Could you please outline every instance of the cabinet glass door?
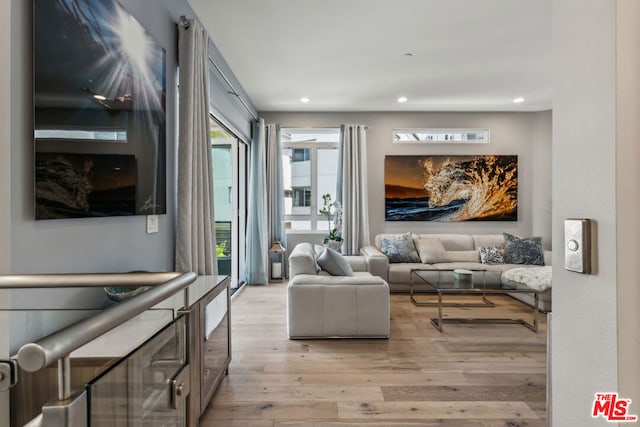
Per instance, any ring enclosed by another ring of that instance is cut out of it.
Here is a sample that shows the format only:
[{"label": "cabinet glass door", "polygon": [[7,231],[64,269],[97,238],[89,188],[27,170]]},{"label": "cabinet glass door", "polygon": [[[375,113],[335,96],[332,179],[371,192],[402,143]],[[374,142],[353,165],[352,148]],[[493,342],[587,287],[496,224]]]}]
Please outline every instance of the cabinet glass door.
[{"label": "cabinet glass door", "polygon": [[186,348],[186,321],[183,315],[171,323],[146,342],[87,385],[90,426],[153,426],[164,427],[185,426],[187,419],[185,399],[189,393],[188,381],[182,382],[180,378],[188,378],[188,370]]}]

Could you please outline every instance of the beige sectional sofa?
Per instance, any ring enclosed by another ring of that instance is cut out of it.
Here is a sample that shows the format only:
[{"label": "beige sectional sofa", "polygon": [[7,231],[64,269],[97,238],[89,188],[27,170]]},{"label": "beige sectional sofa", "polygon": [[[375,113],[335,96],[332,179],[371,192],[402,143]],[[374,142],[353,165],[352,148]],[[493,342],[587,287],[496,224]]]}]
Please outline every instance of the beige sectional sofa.
[{"label": "beige sectional sofa", "polygon": [[[382,237],[395,238],[407,233],[388,233],[377,235],[375,239],[375,245],[363,247],[361,253],[365,259],[369,272],[384,279],[389,285],[391,292],[408,292],[411,281],[410,273],[412,269],[424,268],[447,269],[487,269],[484,279],[487,287],[499,287],[503,280],[502,273],[512,268],[529,267],[538,267],[533,265],[521,264],[481,264],[480,248],[504,246],[505,240],[503,234],[474,235],[470,234],[411,234],[416,247],[421,245],[421,239],[438,239],[447,254],[441,262],[429,263],[428,256],[423,258],[423,262],[390,262],[388,256],[383,253],[381,243]],[[551,311],[551,289],[549,288],[540,294],[539,307],[542,311]],[[533,304],[533,296],[526,294],[511,294],[526,303]],[[544,250],[544,265],[551,265],[551,251]],[[421,285],[414,281],[414,291],[430,291],[427,285]],[[441,273],[441,280],[453,281],[453,273]],[[431,277],[434,281],[439,273],[434,272]]]},{"label": "beige sectional sofa", "polygon": [[289,281],[287,291],[287,328],[289,338],[325,338],[342,337],[385,338],[389,337],[390,321],[390,293],[388,285],[385,280],[366,271],[366,264],[362,256],[353,256],[343,257],[338,254],[342,261],[348,263],[346,275],[333,271],[336,267],[330,269],[334,275],[319,270],[318,262],[321,255],[311,243],[299,243],[289,255]]}]

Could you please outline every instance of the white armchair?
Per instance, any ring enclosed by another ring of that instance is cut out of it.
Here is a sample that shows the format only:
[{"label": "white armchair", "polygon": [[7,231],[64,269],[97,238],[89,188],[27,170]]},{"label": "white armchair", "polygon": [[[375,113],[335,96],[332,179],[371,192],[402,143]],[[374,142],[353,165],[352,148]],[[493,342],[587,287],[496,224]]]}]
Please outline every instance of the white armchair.
[{"label": "white armchair", "polygon": [[[311,243],[302,243],[297,245],[289,255],[289,268],[290,276],[287,295],[287,321],[288,335],[290,339],[307,338],[358,337],[367,338],[388,338],[390,323],[390,305],[389,288],[386,281],[365,271],[354,271],[353,275],[341,276],[332,276],[325,272],[318,272],[314,247]],[[360,257],[345,257],[354,270],[360,270],[367,267]]]}]

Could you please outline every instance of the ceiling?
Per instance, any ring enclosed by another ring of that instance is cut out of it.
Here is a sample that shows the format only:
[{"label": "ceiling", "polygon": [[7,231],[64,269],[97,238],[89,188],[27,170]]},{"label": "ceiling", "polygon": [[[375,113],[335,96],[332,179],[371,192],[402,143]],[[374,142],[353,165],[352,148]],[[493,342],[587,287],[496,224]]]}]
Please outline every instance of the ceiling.
[{"label": "ceiling", "polygon": [[[188,0],[193,9],[258,110],[265,111],[535,111],[551,109],[551,0]],[[399,96],[407,96],[407,103],[396,102]],[[526,100],[518,105],[512,101],[522,96]],[[300,102],[301,97],[311,98],[306,104]]]}]

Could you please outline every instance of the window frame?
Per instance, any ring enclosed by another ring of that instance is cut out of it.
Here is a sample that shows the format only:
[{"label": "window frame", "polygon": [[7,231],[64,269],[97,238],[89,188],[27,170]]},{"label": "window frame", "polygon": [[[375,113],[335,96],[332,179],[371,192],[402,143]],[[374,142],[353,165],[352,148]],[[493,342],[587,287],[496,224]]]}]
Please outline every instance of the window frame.
[{"label": "window frame", "polygon": [[[318,184],[318,150],[325,149],[334,149],[338,150],[340,146],[340,142],[328,141],[321,140],[310,142],[281,141],[281,152],[286,149],[310,149],[310,175],[311,199],[310,214],[285,214],[284,217],[285,222],[290,221],[305,221],[310,223],[310,228],[307,230],[287,230],[287,232],[326,232],[327,230],[317,228],[319,224],[323,224],[327,221],[326,216],[319,213],[318,198],[317,192]],[[307,128],[299,128],[300,131],[314,130]],[[298,128],[286,128],[295,132]],[[335,130],[339,134],[340,128],[336,127]],[[326,132],[328,128],[322,128],[321,131]],[[331,195],[335,198],[335,193]]]},{"label": "window frame", "polygon": [[[488,144],[490,141],[490,130],[487,128],[397,128],[393,130],[393,143],[400,144]],[[415,139],[402,139],[405,134],[412,134]],[[420,134],[429,136],[433,139],[421,139],[417,136]],[[476,135],[484,135],[479,139],[475,139]],[[474,138],[469,138],[472,134]]]}]

